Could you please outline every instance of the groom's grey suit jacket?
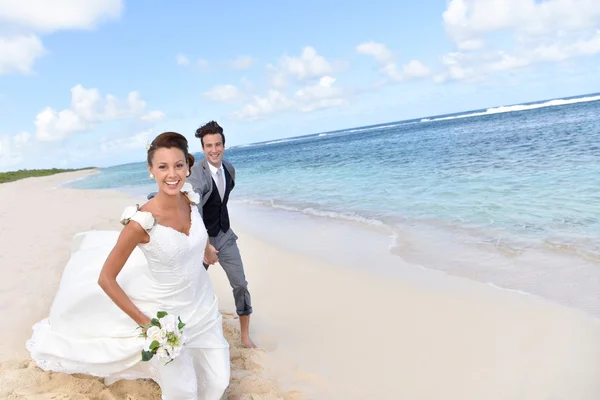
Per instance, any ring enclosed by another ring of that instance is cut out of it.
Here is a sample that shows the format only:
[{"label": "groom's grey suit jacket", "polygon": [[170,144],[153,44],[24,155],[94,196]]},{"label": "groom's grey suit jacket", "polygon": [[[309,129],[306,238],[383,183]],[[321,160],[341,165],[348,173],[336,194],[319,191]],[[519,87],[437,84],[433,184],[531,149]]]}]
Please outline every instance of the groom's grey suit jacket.
[{"label": "groom's grey suit jacket", "polygon": [[[186,181],[191,184],[195,192],[199,194],[201,198],[201,202],[198,206],[199,213],[202,215],[202,209],[204,205],[210,197],[213,189],[213,180],[206,157],[194,164],[194,165],[191,169],[191,174]],[[232,181],[235,182],[235,169],[231,163],[224,159],[223,158],[222,163],[231,177]]]}]

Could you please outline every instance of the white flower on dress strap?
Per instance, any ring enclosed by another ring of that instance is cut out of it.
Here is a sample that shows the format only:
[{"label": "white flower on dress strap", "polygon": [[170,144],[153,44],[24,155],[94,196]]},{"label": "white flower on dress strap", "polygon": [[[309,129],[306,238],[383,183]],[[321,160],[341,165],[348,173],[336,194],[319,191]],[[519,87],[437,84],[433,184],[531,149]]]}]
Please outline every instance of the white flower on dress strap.
[{"label": "white flower on dress strap", "polygon": [[120,221],[122,225],[126,225],[132,220],[138,222],[142,228],[148,231],[152,229],[156,222],[154,218],[150,212],[139,211],[139,205],[134,206],[130,206],[126,207],[121,216]]},{"label": "white flower on dress strap", "polygon": [[155,218],[154,218],[150,212],[139,211],[135,216],[134,220],[140,224],[145,231],[150,231],[154,226],[156,222]]},{"label": "white flower on dress strap", "polygon": [[194,191],[192,186],[189,182],[185,182],[181,189],[181,192],[185,193],[188,198],[192,204],[197,205],[200,203],[200,198],[199,194]]},{"label": "white flower on dress strap", "polygon": [[127,225],[133,216],[137,213],[139,209],[138,205],[134,206],[130,206],[126,207],[121,216],[120,220],[121,224],[126,225]]}]

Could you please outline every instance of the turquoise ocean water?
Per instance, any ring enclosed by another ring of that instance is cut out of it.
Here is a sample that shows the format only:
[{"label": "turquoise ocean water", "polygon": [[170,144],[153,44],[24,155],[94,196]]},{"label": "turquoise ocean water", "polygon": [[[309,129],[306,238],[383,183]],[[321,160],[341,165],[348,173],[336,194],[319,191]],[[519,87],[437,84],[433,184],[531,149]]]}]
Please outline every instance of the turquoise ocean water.
[{"label": "turquoise ocean water", "polygon": [[[386,250],[413,263],[503,287],[540,295],[600,316],[600,163],[600,94],[403,121],[251,144],[227,149],[226,156],[237,168],[237,182],[233,197],[236,202],[280,213],[294,213],[330,220],[347,221],[377,229],[389,238]],[[137,194],[145,193],[153,188],[144,162],[106,168],[86,179],[70,183],[71,187],[91,189],[115,188]]]}]

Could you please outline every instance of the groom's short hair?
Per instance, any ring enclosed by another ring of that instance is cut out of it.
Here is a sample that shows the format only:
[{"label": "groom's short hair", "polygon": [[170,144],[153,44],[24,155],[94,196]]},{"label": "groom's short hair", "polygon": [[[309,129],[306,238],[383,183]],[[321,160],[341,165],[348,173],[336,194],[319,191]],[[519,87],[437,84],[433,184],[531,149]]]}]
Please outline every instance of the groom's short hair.
[{"label": "groom's short hair", "polygon": [[225,145],[225,137],[223,133],[223,128],[215,121],[210,121],[197,129],[195,135],[198,138],[200,138],[203,147],[203,137],[208,134],[220,134],[222,138],[223,146]]}]

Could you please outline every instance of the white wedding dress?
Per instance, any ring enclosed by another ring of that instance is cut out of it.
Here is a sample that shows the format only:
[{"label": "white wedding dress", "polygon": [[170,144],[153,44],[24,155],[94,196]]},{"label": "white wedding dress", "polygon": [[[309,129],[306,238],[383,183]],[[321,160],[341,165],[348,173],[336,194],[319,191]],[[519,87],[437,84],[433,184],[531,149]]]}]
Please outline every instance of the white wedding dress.
[{"label": "white wedding dress", "polygon": [[150,213],[141,211],[136,207],[129,207],[124,211],[121,221],[124,225],[133,221],[140,224],[150,235],[150,243],[138,245],[117,278],[119,284],[138,308],[152,319],[159,310],[180,317],[185,324],[186,345],[178,358],[167,365],[156,357],[149,361],[141,361],[141,352],[144,346],[137,324],[114,303],[98,285],[99,274],[108,255],[117,241],[120,231],[90,231],[77,234],[73,240],[71,255],[64,269],[60,284],[48,317],[33,326],[33,334],[26,344],[32,358],[41,369],[71,374],[82,373],[104,378],[107,385],[121,379],[151,378],[161,386],[163,400],[194,399],[219,400],[228,385],[230,376],[229,347],[222,330],[222,319],[209,276],[203,265],[204,250],[208,236],[202,219],[195,205],[196,195],[187,183],[182,190],[191,200],[191,224],[189,236],[157,222]]}]

